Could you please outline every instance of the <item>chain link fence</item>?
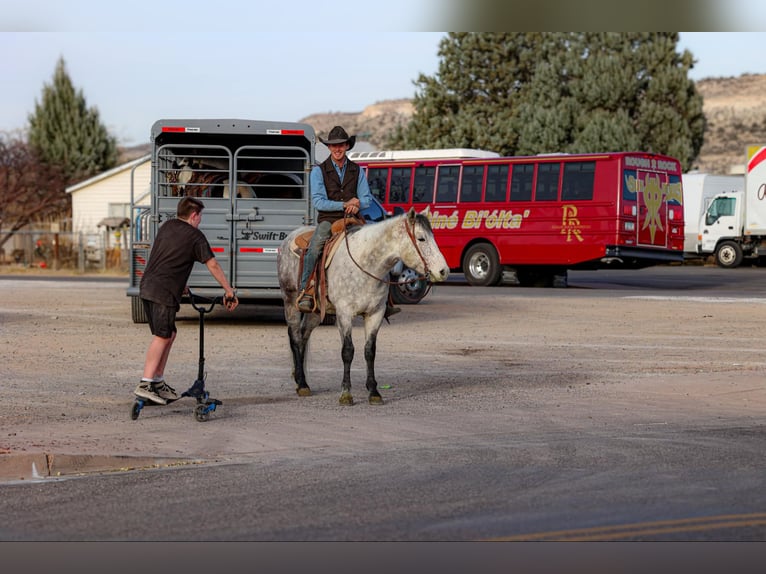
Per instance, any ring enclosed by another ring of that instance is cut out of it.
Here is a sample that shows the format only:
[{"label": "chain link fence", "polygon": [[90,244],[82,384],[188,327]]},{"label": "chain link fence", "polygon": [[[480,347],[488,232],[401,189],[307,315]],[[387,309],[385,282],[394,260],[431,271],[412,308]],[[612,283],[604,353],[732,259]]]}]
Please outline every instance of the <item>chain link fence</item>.
[{"label": "chain link fence", "polygon": [[[0,270],[7,266],[46,268],[57,270],[70,270],[82,272],[106,270],[124,272],[128,272],[128,262],[127,233],[111,230],[111,243],[107,234],[85,234],[81,232],[54,232],[47,230],[26,230],[15,232],[0,249]],[[0,229],[0,237],[5,233]]]}]

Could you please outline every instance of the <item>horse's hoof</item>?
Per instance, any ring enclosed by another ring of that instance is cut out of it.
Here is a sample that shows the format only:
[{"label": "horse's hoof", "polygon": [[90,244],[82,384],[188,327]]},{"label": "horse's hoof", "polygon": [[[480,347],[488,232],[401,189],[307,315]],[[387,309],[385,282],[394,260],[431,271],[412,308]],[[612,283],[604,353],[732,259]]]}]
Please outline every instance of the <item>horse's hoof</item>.
[{"label": "horse's hoof", "polygon": [[311,396],[311,391],[309,387],[299,387],[295,389],[299,397],[306,397]]},{"label": "horse's hoof", "polygon": [[383,398],[379,395],[370,395],[369,398],[369,404],[372,405],[381,405],[384,403]]},{"label": "horse's hoof", "polygon": [[342,393],[339,399],[339,404],[343,406],[352,406],[354,405],[354,401],[352,395],[349,393],[346,392]]}]

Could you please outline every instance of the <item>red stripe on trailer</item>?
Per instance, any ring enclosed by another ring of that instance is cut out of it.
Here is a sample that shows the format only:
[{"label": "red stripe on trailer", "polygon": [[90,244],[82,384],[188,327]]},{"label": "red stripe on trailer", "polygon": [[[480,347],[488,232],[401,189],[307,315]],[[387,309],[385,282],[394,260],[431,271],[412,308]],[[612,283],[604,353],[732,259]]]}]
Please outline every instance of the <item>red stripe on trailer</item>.
[{"label": "red stripe on trailer", "polygon": [[175,132],[179,133],[181,132],[185,132],[185,128],[183,127],[171,126],[163,126],[162,131],[163,132]]},{"label": "red stripe on trailer", "polygon": [[215,253],[222,253],[226,250],[222,247],[212,247],[211,250]]}]

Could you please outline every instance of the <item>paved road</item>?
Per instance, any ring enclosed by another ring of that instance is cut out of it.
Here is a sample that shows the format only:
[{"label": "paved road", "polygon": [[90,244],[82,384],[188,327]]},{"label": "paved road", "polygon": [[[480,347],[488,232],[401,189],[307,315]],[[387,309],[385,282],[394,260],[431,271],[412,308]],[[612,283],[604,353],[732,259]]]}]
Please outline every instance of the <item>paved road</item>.
[{"label": "paved road", "polygon": [[[348,410],[337,406],[337,383],[319,384],[309,402],[296,399],[284,382],[284,364],[257,366],[264,383],[255,391],[236,387],[237,366],[215,366],[218,380],[230,380],[223,414],[200,425],[183,408],[143,415],[139,423],[124,422],[124,404],[106,403],[103,415],[123,441],[156,439],[156,449],[175,448],[205,463],[10,482],[0,485],[0,540],[255,540],[259,541],[536,540],[766,540],[764,371],[756,329],[763,323],[766,295],[766,269],[668,268],[630,272],[571,273],[569,289],[472,288],[455,281],[439,287],[420,305],[407,308],[389,328],[396,338],[379,342],[379,379],[387,384],[386,405],[377,409],[361,402]],[[253,356],[282,330],[278,317],[260,320],[246,313],[238,321],[218,314],[209,323],[222,336],[250,337]],[[115,318],[129,307],[123,299],[104,311],[126,341],[145,341],[145,334]],[[92,306],[122,296],[121,286],[108,283],[90,289]],[[44,306],[46,282],[23,282],[29,297]],[[59,415],[49,431],[71,450],[76,440],[66,443],[67,423]],[[319,347],[335,348],[333,327],[325,327]],[[1,447],[16,430],[0,422]],[[15,343],[6,331],[1,339],[6,351]],[[122,368],[123,357],[112,353],[108,361]],[[0,287],[11,290],[13,281],[2,280]],[[6,306],[0,317],[15,317]],[[197,327],[189,320],[185,337]],[[363,399],[356,374],[357,399]]]}]

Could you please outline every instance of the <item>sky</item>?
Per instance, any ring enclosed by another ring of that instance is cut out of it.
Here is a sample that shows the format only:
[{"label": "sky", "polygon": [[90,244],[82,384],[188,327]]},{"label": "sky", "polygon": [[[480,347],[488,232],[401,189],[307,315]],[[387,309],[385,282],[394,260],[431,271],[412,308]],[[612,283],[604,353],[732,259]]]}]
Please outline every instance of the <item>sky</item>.
[{"label": "sky", "polygon": [[[441,0],[386,0],[386,13],[372,13],[378,3],[358,2],[283,0],[280,5],[295,9],[276,12],[253,0],[218,0],[215,5],[236,9],[226,23],[207,16],[213,3],[200,0],[133,0],[130,4],[87,0],[26,0],[0,0],[0,79],[0,132],[25,128],[45,85],[51,83],[58,57],[63,57],[74,87],[83,92],[88,106],[97,108],[102,122],[124,147],[148,142],[151,126],[158,119],[185,118],[230,118],[295,122],[315,113],[362,111],[367,106],[384,100],[414,97],[418,75],[435,75],[439,66],[438,45],[445,32],[427,30],[438,22],[431,16]],[[766,74],[766,32],[681,32],[678,50],[689,49],[698,62],[690,74],[691,79],[736,76],[746,73]],[[762,21],[766,30],[766,9],[751,13],[752,22]],[[750,0],[729,0],[735,5]],[[766,4],[758,1],[752,9]]]}]

